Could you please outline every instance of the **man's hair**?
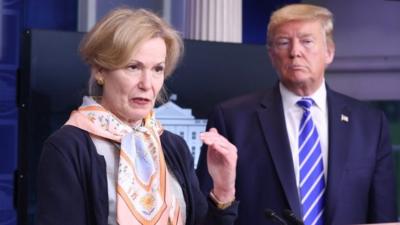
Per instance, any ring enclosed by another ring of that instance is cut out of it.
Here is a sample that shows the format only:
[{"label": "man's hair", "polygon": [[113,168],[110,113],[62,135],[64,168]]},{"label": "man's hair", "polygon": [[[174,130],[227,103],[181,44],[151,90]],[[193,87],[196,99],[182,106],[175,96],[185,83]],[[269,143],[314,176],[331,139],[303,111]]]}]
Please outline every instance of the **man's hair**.
[{"label": "man's hair", "polygon": [[275,29],[281,25],[293,21],[319,21],[325,33],[326,38],[328,45],[334,46],[333,33],[333,14],[327,9],[323,7],[307,4],[291,4],[283,7],[273,12],[273,14],[271,15],[267,30],[267,45],[270,46],[272,40],[271,39],[274,35]]}]

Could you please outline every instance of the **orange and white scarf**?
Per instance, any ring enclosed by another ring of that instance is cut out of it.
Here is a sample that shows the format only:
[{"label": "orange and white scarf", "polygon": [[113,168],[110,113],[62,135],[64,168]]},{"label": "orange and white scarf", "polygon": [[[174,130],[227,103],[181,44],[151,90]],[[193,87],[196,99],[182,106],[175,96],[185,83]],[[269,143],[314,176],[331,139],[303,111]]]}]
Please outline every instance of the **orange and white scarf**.
[{"label": "orange and white scarf", "polygon": [[179,205],[170,187],[169,182],[170,176],[167,169],[159,137],[163,130],[161,124],[156,120],[153,112],[144,118],[142,125],[136,128],[132,128],[128,125],[122,122],[113,114],[105,109],[90,97],[84,97],[82,105],[76,110],[72,112],[70,117],[66,124],[78,127],[92,134],[120,144],[120,153],[118,173],[117,192],[117,222],[121,225],[164,225],[168,224],[179,225],[183,224]]}]

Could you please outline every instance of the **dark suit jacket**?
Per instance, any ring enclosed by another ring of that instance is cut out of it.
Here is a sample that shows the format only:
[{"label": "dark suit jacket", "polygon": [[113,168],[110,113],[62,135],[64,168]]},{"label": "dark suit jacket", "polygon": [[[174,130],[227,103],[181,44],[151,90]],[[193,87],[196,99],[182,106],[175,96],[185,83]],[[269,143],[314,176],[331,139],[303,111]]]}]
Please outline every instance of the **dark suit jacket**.
[{"label": "dark suit jacket", "polygon": [[[397,221],[396,210],[395,181],[391,146],[386,119],[383,113],[368,106],[361,102],[333,91],[328,88],[327,93],[329,125],[329,146],[327,188],[325,194],[326,199],[325,214],[325,224],[344,224],[393,221]],[[208,127],[215,127],[238,148],[238,159],[236,189],[236,195],[240,203],[237,225],[247,225],[268,224],[273,222],[265,218],[263,211],[268,207],[280,215],[284,209],[289,209],[294,212],[297,217],[301,219],[301,209],[296,184],[291,152],[285,122],[281,97],[278,84],[273,89],[267,92],[253,94],[237,98],[218,105],[208,120]],[[202,150],[197,172],[203,191],[208,192],[211,186],[206,163],[206,150]],[[342,115],[347,116],[349,121],[342,121]]]},{"label": "dark suit jacket", "polygon": [[[57,131],[45,142],[39,166],[38,186],[37,225],[107,225],[108,211],[108,199],[106,169],[106,163],[103,156],[99,155],[88,133],[78,128],[66,125]],[[212,202],[201,193],[194,170],[192,157],[184,140],[180,137],[165,130],[160,138],[168,169],[174,174],[182,189],[186,204],[187,216],[186,225],[209,224],[233,224],[237,211],[238,203],[236,202],[230,207],[224,210],[217,209]]]}]

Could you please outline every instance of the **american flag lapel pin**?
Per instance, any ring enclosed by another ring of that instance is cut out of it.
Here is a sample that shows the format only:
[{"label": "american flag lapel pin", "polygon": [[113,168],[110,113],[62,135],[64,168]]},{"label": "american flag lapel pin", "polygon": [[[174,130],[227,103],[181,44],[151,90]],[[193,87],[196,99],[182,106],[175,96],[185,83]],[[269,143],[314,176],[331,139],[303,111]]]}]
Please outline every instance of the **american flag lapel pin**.
[{"label": "american flag lapel pin", "polygon": [[340,117],[341,122],[343,122],[348,123],[349,121],[349,117],[347,115],[341,114],[341,119]]}]

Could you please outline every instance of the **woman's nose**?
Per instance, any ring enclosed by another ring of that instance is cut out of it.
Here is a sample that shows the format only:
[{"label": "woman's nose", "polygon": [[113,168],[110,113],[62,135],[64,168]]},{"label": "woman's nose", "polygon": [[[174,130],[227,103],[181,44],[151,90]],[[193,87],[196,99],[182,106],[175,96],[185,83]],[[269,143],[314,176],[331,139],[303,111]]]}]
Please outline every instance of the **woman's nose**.
[{"label": "woman's nose", "polygon": [[139,88],[146,90],[147,89],[151,88],[152,79],[151,72],[152,71],[143,70],[143,71],[140,78],[139,84]]}]

